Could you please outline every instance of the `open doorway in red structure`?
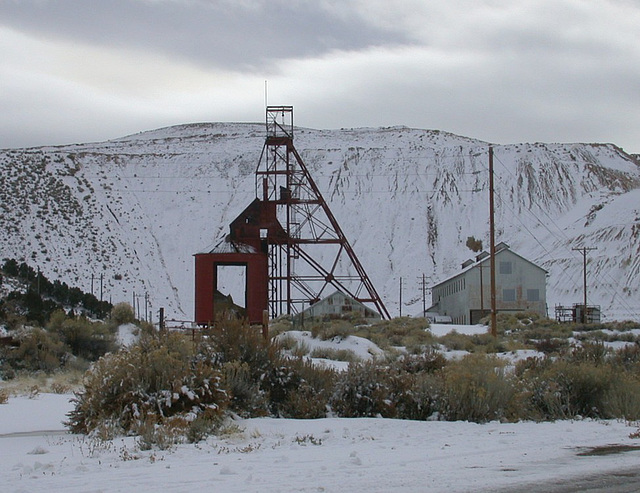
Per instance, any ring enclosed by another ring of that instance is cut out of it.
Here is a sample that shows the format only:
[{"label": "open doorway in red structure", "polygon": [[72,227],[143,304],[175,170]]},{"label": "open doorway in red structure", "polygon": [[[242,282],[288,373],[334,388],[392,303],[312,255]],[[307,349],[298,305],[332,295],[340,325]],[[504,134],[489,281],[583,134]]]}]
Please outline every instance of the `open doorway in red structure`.
[{"label": "open doorway in red structure", "polygon": [[247,296],[247,264],[224,264],[220,263],[215,265],[214,282],[215,287],[213,304],[215,317],[226,319],[230,319],[235,318],[242,319],[246,318]]},{"label": "open doorway in red structure", "polygon": [[[242,306],[246,311],[243,317],[253,324],[261,324],[263,319],[263,313],[267,308],[267,291],[268,285],[267,258],[266,254],[258,253],[221,252],[215,253],[203,253],[195,255],[196,285],[195,296],[195,320],[197,324],[202,326],[211,325],[222,314],[218,311],[220,303],[215,303],[218,296],[215,291],[221,291],[226,295],[231,295],[234,304]],[[227,273],[224,267],[239,267],[245,279],[238,281],[233,268]],[[220,270],[224,270],[223,279],[219,279]]]}]

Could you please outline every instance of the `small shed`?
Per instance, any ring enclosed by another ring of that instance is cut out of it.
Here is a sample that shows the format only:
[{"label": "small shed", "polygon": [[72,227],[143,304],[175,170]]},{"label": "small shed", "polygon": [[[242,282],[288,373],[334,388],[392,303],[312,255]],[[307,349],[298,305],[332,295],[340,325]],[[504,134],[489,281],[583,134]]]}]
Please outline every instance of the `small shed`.
[{"label": "small shed", "polygon": [[352,313],[356,313],[368,321],[372,322],[381,320],[381,315],[367,306],[338,290],[332,294],[318,301],[298,314],[294,319],[294,325],[304,325],[304,321],[310,319],[328,316],[329,317],[333,316],[338,317]]}]

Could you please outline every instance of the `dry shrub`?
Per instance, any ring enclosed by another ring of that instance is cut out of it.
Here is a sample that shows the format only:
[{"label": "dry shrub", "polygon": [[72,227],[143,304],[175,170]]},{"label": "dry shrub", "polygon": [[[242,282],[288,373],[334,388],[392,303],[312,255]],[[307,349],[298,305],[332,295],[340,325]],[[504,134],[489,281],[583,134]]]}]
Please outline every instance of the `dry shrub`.
[{"label": "dry shrub", "polygon": [[136,433],[142,424],[164,425],[166,420],[174,416],[180,416],[191,420],[203,413],[212,418],[220,416],[227,405],[227,396],[219,386],[220,372],[210,361],[194,354],[190,341],[180,334],[169,334],[161,337],[144,337],[137,344],[101,358],[85,375],[84,390],[75,394],[75,409],[70,412],[68,425],[74,433],[87,433],[106,422],[114,423],[123,433]]},{"label": "dry shrub", "polygon": [[56,334],[51,334],[39,328],[35,328],[27,331],[18,336],[19,344],[18,348],[10,348],[6,349],[5,356],[6,361],[14,370],[41,371],[50,373],[61,367],[68,357],[67,349]]},{"label": "dry shrub", "polygon": [[640,417],[640,378],[637,372],[635,373],[619,372],[610,383],[610,387],[605,391],[602,404],[603,410],[609,417],[637,421]]},{"label": "dry shrub", "polygon": [[443,346],[449,350],[468,351],[470,352],[475,350],[475,345],[470,336],[463,334],[458,333],[458,332],[454,330],[436,339]]},{"label": "dry shrub", "polygon": [[266,414],[295,418],[314,418],[326,416],[326,405],[334,374],[332,370],[316,367],[311,363],[302,358],[287,358],[283,356],[277,343],[264,340],[260,332],[239,321],[230,321],[219,325],[207,334],[199,344],[198,351],[222,366],[223,387],[228,390],[232,409],[243,416],[261,416]]},{"label": "dry shrub", "polygon": [[56,310],[50,317],[47,326],[47,330],[58,335],[74,355],[89,361],[94,361],[106,353],[116,349],[115,335],[115,331],[105,324],[101,322],[93,322],[84,317],[79,316],[75,317],[68,317],[63,310]]},{"label": "dry shrub", "polygon": [[567,355],[567,360],[572,363],[585,363],[597,366],[606,364],[612,351],[602,343],[594,342],[586,342],[575,348]]},{"label": "dry shrub", "polygon": [[298,345],[298,340],[290,334],[284,333],[281,336],[274,338],[274,341],[278,346],[281,349],[289,351],[292,351],[296,349]]},{"label": "dry shrub", "polygon": [[374,361],[369,361],[364,363],[350,364],[347,370],[339,375],[330,402],[332,410],[342,417],[368,417],[380,415],[386,417],[391,417],[395,415],[390,397],[392,392],[390,373],[387,368],[380,366]]},{"label": "dry shrub", "polygon": [[354,326],[353,322],[347,319],[337,318],[328,318],[325,320],[315,320],[311,323],[311,327],[310,329],[313,337],[322,340],[330,340],[335,338],[344,339],[354,333]]},{"label": "dry shrub", "polygon": [[271,338],[276,337],[280,334],[284,333],[290,330],[292,330],[293,326],[290,315],[283,315],[269,322],[269,334]]},{"label": "dry shrub", "polygon": [[513,407],[516,391],[511,378],[504,370],[505,362],[495,357],[479,354],[471,354],[458,361],[451,362],[444,370],[444,380],[443,399],[441,413],[446,420],[466,420],[476,422],[484,422],[497,419],[513,419],[517,412]]},{"label": "dry shrub", "polygon": [[260,381],[252,377],[251,370],[248,364],[238,361],[232,361],[223,364],[222,369],[222,377],[221,386],[227,391],[230,401],[230,407],[242,417],[261,416],[267,414],[267,396],[260,388]]},{"label": "dry shrub", "polygon": [[286,417],[292,417],[288,404],[290,400],[290,396],[297,392],[301,392],[305,386],[305,382],[294,364],[295,361],[301,361],[301,358],[296,360],[282,360],[274,362],[275,364],[264,373],[261,378],[261,389],[267,393],[268,399],[269,410],[272,415]]},{"label": "dry shrub", "polygon": [[[284,417],[300,419],[312,419],[326,417],[329,401],[336,377],[336,373],[332,368],[317,367],[310,361],[303,358],[289,360],[289,365],[295,374],[298,385],[292,388],[288,387],[284,398],[277,407],[278,413]],[[273,408],[274,398],[270,395],[270,400]]]},{"label": "dry shrub", "polygon": [[133,309],[131,305],[125,302],[121,302],[113,306],[111,312],[110,317],[114,324],[121,325],[129,323],[133,323],[135,320],[135,314]]},{"label": "dry shrub", "polygon": [[60,382],[55,382],[51,384],[51,391],[55,394],[64,394],[70,391],[70,387]]},{"label": "dry shrub", "polygon": [[630,416],[638,412],[637,404],[640,399],[625,394],[630,391],[637,392],[639,383],[636,375],[627,375],[623,368],[617,367],[603,360],[603,353],[593,347],[576,351],[559,359],[543,358],[530,359],[516,364],[516,374],[519,378],[521,390],[527,394],[529,416],[536,419],[564,419],[577,417],[612,418],[620,418]]},{"label": "dry shrub", "polygon": [[622,368],[628,371],[635,371],[637,374],[640,369],[640,344],[636,344],[632,345],[627,345],[617,350],[613,355],[611,360],[613,364]]},{"label": "dry shrub", "polygon": [[567,339],[553,338],[548,337],[541,340],[535,341],[533,343],[534,348],[538,351],[543,353],[547,355],[552,354],[556,354],[560,353],[564,351],[569,347],[569,343]]},{"label": "dry shrub", "polygon": [[427,374],[413,374],[380,364],[375,361],[349,365],[348,370],[339,375],[330,401],[331,409],[341,417],[368,417],[379,416],[391,418],[420,419],[425,419],[434,412],[432,395],[434,387],[433,380],[423,376]]},{"label": "dry shrub", "polygon": [[158,422],[157,415],[149,415],[144,419],[140,419],[134,432],[137,436],[137,444],[140,450],[150,450],[155,447],[161,450],[167,450],[184,441],[190,426],[190,422],[183,417],[179,416],[173,416],[165,419],[161,422]]},{"label": "dry shrub", "polygon": [[435,372],[424,372],[415,374],[412,380],[412,384],[410,396],[411,400],[405,399],[403,402],[402,408],[397,417],[405,419],[422,420],[433,419],[440,416],[443,405],[442,401],[444,393],[444,381],[440,370]]},{"label": "dry shrub", "polygon": [[217,324],[212,328],[204,332],[198,345],[197,352],[219,365],[230,362],[236,361],[247,364],[252,379],[257,379],[280,358],[279,351],[277,345],[268,340],[264,339],[259,329],[252,327],[247,323],[239,320],[229,320]]},{"label": "dry shrub", "polygon": [[405,354],[399,357],[394,363],[394,367],[400,372],[404,372],[413,374],[420,373],[432,373],[443,368],[447,363],[446,358],[439,352],[433,348],[428,348],[420,354]]},{"label": "dry shrub", "polygon": [[367,338],[382,348],[387,348],[397,346],[412,348],[419,347],[424,347],[433,344],[434,340],[434,336],[428,331],[429,325],[428,321],[424,318],[401,317],[386,321],[382,321],[372,325],[359,327],[355,335]]}]

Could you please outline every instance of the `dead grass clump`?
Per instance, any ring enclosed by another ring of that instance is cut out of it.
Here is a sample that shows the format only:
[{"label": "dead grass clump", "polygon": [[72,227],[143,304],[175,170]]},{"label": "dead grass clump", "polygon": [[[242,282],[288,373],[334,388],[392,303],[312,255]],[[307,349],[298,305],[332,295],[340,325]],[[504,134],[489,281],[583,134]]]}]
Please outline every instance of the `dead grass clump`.
[{"label": "dead grass clump", "polygon": [[454,330],[443,336],[436,338],[439,344],[440,344],[445,348],[449,350],[453,350],[473,352],[475,349],[475,345],[471,337],[467,335],[461,334]]},{"label": "dead grass clump", "polygon": [[314,349],[308,354],[312,358],[321,358],[328,359],[336,361],[351,362],[357,362],[361,360],[355,353],[354,351],[348,349],[344,349],[326,348],[318,347]]},{"label": "dead grass clump", "polygon": [[330,340],[335,338],[344,339],[355,332],[354,326],[353,322],[347,319],[337,318],[338,319],[331,318],[326,320],[316,320],[312,322],[310,328],[312,336],[321,340]]},{"label": "dead grass clump", "polygon": [[570,345],[567,339],[553,338],[549,337],[541,340],[533,341],[532,340],[534,348],[538,351],[543,353],[547,355],[556,354],[562,353],[568,349]]},{"label": "dead grass clump", "polygon": [[428,321],[423,318],[400,317],[367,326],[363,326],[359,327],[355,334],[370,340],[380,347],[386,349],[393,347],[405,347],[410,348],[425,347],[434,344],[434,336],[428,331],[429,325]]}]

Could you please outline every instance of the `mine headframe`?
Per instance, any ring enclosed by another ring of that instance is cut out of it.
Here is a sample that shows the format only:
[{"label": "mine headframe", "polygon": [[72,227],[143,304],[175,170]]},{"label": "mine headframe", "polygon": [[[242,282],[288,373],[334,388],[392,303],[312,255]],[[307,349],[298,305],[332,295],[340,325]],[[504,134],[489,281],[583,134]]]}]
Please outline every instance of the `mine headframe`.
[{"label": "mine headframe", "polygon": [[269,223],[260,228],[262,247],[268,257],[268,304],[269,314],[272,318],[281,314],[294,315],[328,295],[327,288],[338,289],[359,302],[373,304],[383,318],[390,318],[387,310],[342,230],[293,144],[294,137],[293,106],[267,106],[266,111],[266,139],[256,171],[256,194],[263,210],[269,211]]}]

